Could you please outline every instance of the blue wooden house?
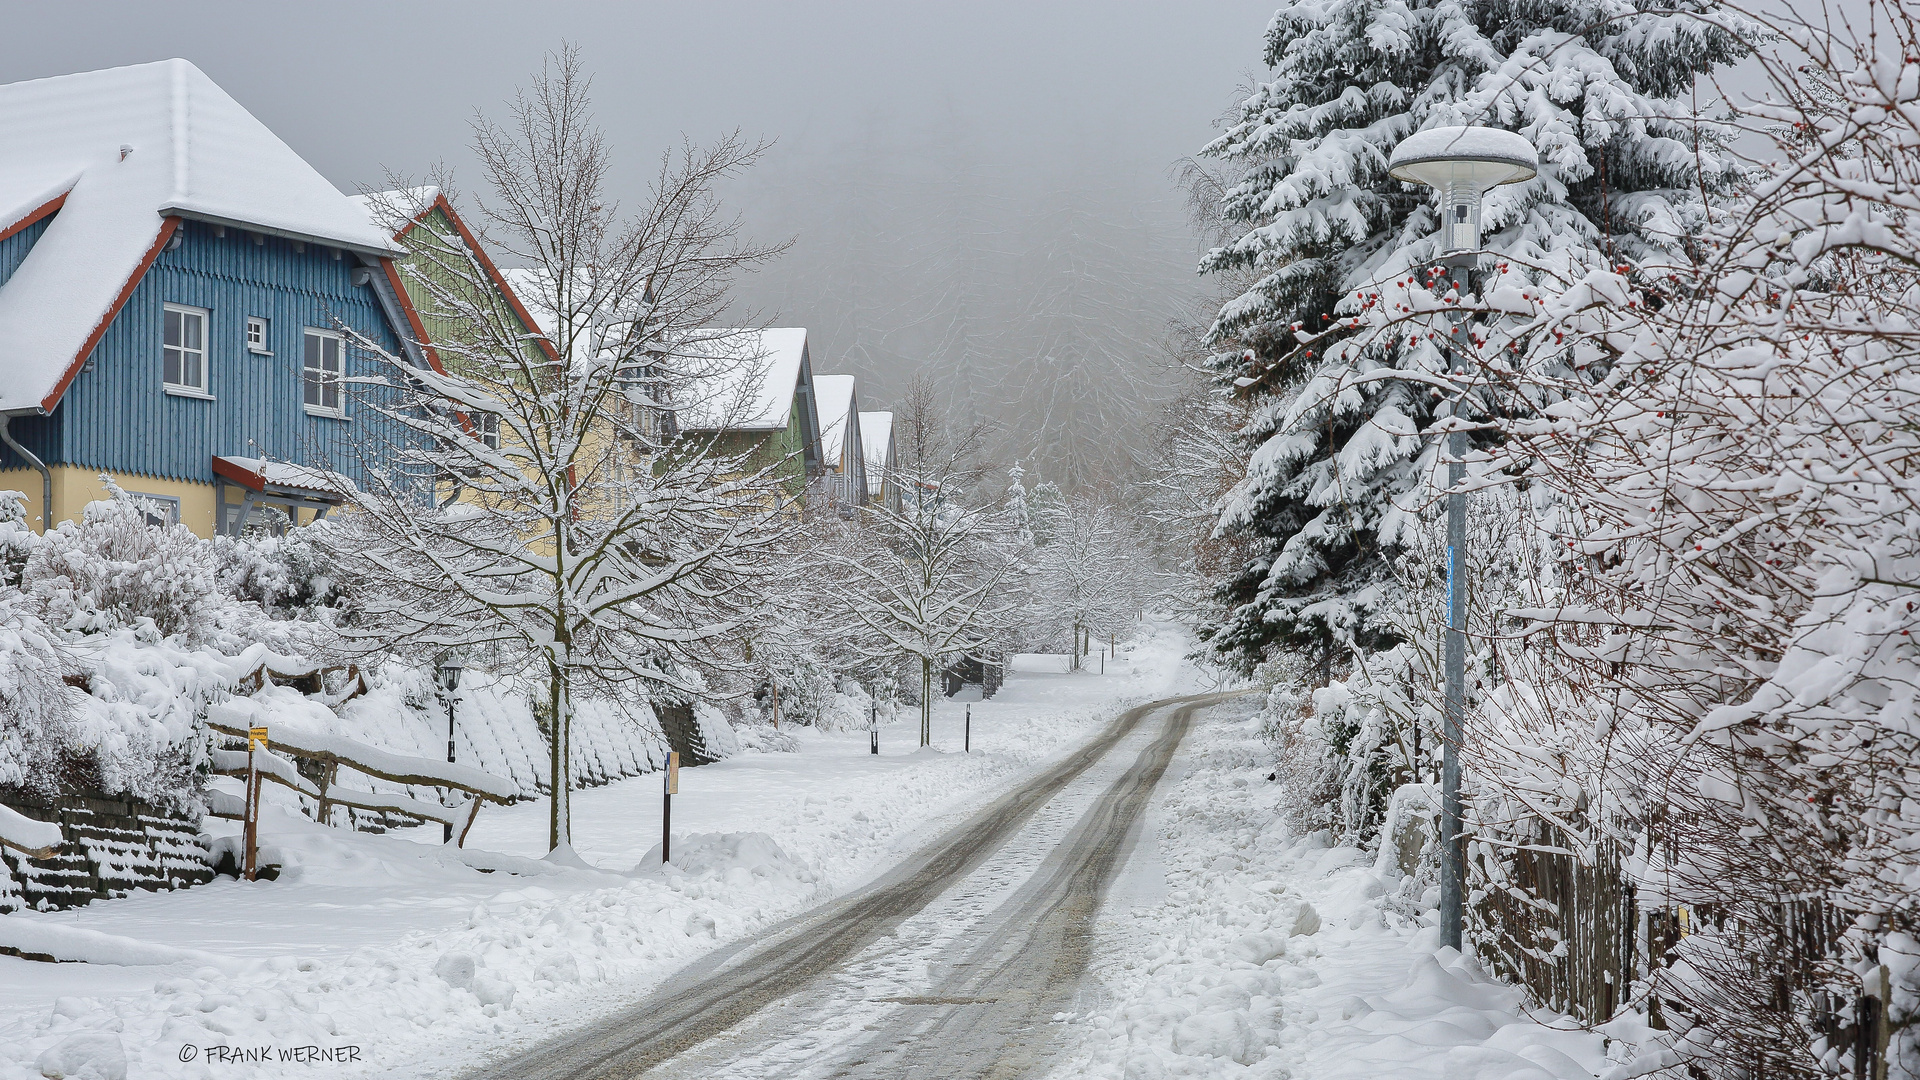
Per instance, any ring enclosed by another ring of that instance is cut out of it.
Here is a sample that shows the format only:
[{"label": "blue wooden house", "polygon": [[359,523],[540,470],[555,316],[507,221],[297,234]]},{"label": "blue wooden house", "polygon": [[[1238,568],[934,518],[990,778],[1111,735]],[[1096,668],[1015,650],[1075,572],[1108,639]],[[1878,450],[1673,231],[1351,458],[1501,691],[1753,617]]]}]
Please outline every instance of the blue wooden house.
[{"label": "blue wooden house", "polygon": [[355,343],[356,334],[409,363],[424,364],[418,322],[398,284],[390,235],[192,64],[178,59],[0,86],[0,376],[0,489],[22,490],[35,528],[78,517],[86,503],[104,496],[103,475],[201,534],[236,533],[267,518],[258,508],[276,505],[296,522],[308,522],[349,497],[375,455],[399,434],[373,410],[356,377],[389,373],[385,361]]}]

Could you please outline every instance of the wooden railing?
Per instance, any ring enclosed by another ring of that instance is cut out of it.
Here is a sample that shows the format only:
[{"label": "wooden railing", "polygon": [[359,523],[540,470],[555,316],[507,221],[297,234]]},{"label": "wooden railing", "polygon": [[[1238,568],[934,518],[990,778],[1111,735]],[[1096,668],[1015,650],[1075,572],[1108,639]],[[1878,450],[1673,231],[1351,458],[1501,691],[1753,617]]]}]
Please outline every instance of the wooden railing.
[{"label": "wooden railing", "polygon": [[[272,727],[269,731],[269,749],[252,751],[252,766],[262,777],[316,801],[316,820],[326,822],[333,806],[399,814],[425,821],[443,822],[456,830],[455,844],[462,847],[483,802],[509,803],[517,793],[509,780],[459,764],[397,754],[341,737]],[[465,799],[449,807],[397,795],[342,787],[334,781],[342,765],[364,775],[407,786],[444,788],[465,793]],[[250,754],[244,750],[215,750],[212,771],[222,776],[248,776]],[[206,721],[210,730],[245,741],[249,727],[247,722],[220,718],[216,705]],[[322,777],[317,783],[302,774],[292,758],[317,763]],[[216,816],[240,818],[245,808],[217,804],[213,809]]]}]

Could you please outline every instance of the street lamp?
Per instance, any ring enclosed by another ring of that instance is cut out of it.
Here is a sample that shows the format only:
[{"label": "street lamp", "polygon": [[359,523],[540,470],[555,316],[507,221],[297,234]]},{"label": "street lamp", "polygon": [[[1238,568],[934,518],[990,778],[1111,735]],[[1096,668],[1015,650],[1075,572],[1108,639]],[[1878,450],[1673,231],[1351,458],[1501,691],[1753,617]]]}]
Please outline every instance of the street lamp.
[{"label": "street lamp", "polygon": [[[450,651],[442,657],[437,668],[438,684],[446,693],[448,723],[447,762],[451,764],[455,762],[455,743],[454,739],[455,707],[454,695],[458,688],[464,665],[458,655]],[[452,841],[452,822],[445,822],[443,826],[443,842]]]},{"label": "street lamp", "polygon": [[[1492,128],[1444,127],[1420,131],[1396,145],[1389,162],[1391,177],[1435,188],[1442,196],[1443,263],[1463,292],[1467,285],[1466,274],[1479,257],[1482,196],[1496,186],[1528,180],[1537,174],[1538,158],[1532,143],[1516,133]],[[1448,599],[1445,663],[1446,691],[1443,737],[1441,852],[1441,943],[1460,949],[1463,920],[1464,865],[1458,748],[1462,739],[1465,685],[1466,575],[1464,571],[1466,516],[1465,478],[1466,432],[1456,428],[1448,437],[1447,591]],[[1449,369],[1457,375],[1465,372],[1464,350],[1449,349]],[[1461,329],[1456,318],[1450,337],[1458,337]]]}]

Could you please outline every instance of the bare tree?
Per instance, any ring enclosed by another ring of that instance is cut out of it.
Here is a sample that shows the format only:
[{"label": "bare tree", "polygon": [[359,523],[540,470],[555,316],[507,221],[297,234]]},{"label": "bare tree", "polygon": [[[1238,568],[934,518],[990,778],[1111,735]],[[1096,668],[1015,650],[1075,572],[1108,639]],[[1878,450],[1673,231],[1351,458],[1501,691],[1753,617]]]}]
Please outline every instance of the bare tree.
[{"label": "bare tree", "polygon": [[715,379],[715,364],[731,352],[712,327],[727,307],[729,278],[778,250],[745,243],[717,200],[715,185],[751,165],[763,148],[733,137],[664,154],[646,206],[623,216],[606,190],[611,157],[590,112],[589,82],[576,49],[553,54],[501,121],[475,119],[475,146],[488,183],[477,213],[484,245],[525,266],[517,275],[534,327],[504,302],[484,253],[423,226],[408,234],[410,280],[438,362],[424,371],[388,354],[389,380],[405,390],[397,404],[373,404],[407,435],[379,452],[358,512],[334,530],[329,547],[354,584],[360,617],[341,631],[348,648],[362,652],[474,650],[546,680],[551,749],[551,846],[569,855],[570,729],[577,696],[588,690],[696,695],[699,667],[724,662],[766,550],[783,529],[768,475],[702,441],[674,437],[669,408],[736,380]]},{"label": "bare tree", "polygon": [[863,528],[845,533],[840,544],[821,551],[818,558],[838,581],[829,591],[844,627],[893,655],[917,662],[921,677],[921,746],[931,743],[931,711],[935,670],[954,656],[981,649],[998,637],[1018,603],[1013,573],[1017,565],[999,503],[974,490],[989,470],[985,446],[992,427],[980,422],[953,429],[946,426],[938,397],[924,380],[916,380],[896,412],[896,457],[887,477],[904,493],[899,509],[878,505],[865,510]]}]

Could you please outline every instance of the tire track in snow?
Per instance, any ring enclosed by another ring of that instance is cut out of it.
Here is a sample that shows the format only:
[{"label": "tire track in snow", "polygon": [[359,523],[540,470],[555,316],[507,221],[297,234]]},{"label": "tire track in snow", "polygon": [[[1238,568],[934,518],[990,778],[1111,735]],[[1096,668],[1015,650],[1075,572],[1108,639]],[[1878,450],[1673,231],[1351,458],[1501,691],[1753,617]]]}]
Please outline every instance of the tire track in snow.
[{"label": "tire track in snow", "polygon": [[[634,1077],[732,1028],[843,964],[918,912],[994,854],[1060,792],[1101,759],[1154,712],[1179,705],[1179,729],[1193,710],[1224,695],[1189,695],[1128,709],[1089,743],[1027,785],[1009,793],[918,852],[873,885],[747,943],[689,967],[645,1000],[568,1035],[470,1074],[471,1080]],[[1131,813],[1122,812],[1127,800],[1101,799],[1102,817],[1120,832],[1109,839],[1077,828],[1073,838],[1098,840],[1088,852],[1096,866],[1073,869],[1068,858],[1043,876],[1057,885],[1026,900],[1055,896],[1063,885],[1076,898],[1089,887],[1103,890],[1124,850],[1132,825],[1179,738],[1161,737],[1114,788],[1143,786]],[[1054,901],[1045,910],[1062,927],[1082,913],[1089,922],[1093,910],[1083,901]],[[1141,770],[1149,758],[1159,759],[1149,781]],[[1011,941],[994,933],[1003,954]],[[1010,912],[999,921],[1003,929],[1015,921]]]}]

